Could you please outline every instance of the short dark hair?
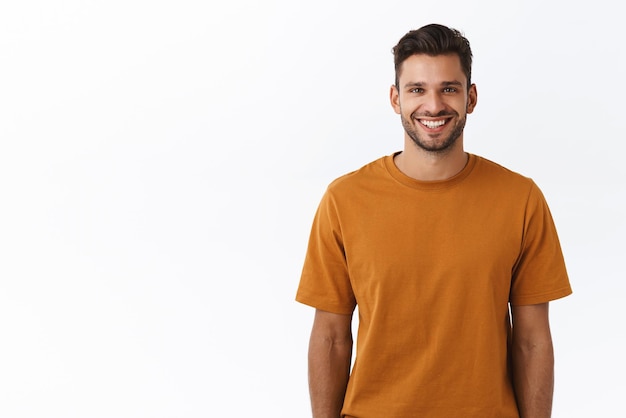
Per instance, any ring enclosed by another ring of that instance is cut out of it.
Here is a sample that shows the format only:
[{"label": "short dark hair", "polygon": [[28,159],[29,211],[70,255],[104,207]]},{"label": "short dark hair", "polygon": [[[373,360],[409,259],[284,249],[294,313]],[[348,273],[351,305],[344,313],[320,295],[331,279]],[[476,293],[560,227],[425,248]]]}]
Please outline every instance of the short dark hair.
[{"label": "short dark hair", "polygon": [[471,77],[472,55],[469,41],[463,35],[460,31],[438,24],[429,24],[418,29],[410,31],[401,38],[398,43],[392,50],[394,55],[395,75],[395,83],[398,88],[399,79],[399,75],[402,63],[411,56],[418,54],[424,54],[432,56],[454,54],[459,56],[462,69],[467,79],[467,88],[471,87]]}]

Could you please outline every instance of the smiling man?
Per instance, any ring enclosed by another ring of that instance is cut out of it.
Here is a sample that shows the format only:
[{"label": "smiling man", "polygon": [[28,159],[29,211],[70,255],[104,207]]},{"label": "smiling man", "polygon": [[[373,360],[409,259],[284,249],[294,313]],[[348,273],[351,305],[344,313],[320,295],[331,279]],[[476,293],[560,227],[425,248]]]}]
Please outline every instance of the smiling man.
[{"label": "smiling man", "polygon": [[[323,197],[314,220],[296,300],[316,308],[309,346],[309,385],[314,418],[379,418],[384,417],[543,418],[551,416],[553,385],[553,351],[548,312],[549,302],[572,293],[555,226],[543,195],[532,180],[464,150],[463,132],[467,117],[477,105],[477,88],[471,81],[472,54],[468,40],[457,30],[434,24],[407,33],[394,48],[396,79],[390,90],[391,105],[400,118],[405,131],[403,150],[379,159],[332,182]],[[352,366],[352,316],[358,305],[359,321],[356,356]]]}]

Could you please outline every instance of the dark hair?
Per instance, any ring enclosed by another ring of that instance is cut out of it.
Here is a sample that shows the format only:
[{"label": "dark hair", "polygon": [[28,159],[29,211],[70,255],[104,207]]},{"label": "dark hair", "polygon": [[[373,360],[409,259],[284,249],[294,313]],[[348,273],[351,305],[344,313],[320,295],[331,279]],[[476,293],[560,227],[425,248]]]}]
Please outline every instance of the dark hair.
[{"label": "dark hair", "polygon": [[462,69],[467,79],[467,88],[471,87],[471,77],[472,55],[469,41],[458,30],[437,24],[430,24],[415,30],[413,30],[404,35],[393,49],[395,70],[395,83],[397,88],[398,86],[400,69],[403,62],[412,55],[421,54],[426,54],[432,56],[454,54],[459,56]]}]

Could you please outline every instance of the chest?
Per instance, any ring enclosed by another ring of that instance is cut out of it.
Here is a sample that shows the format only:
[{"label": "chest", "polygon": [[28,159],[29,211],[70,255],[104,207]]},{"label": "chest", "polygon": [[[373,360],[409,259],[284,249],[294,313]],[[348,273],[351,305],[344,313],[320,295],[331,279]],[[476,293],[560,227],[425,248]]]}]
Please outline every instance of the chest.
[{"label": "chest", "polygon": [[400,196],[383,196],[378,200],[372,199],[362,202],[354,202],[354,211],[360,215],[350,219],[345,219],[342,225],[345,253],[351,280],[357,297],[387,296],[396,298],[411,297],[426,298],[450,294],[478,294],[490,298],[495,294],[502,300],[508,300],[511,275],[522,245],[524,212],[524,206],[511,199],[490,199],[486,194],[481,193],[473,195],[462,195],[432,194],[426,197],[418,195]]}]

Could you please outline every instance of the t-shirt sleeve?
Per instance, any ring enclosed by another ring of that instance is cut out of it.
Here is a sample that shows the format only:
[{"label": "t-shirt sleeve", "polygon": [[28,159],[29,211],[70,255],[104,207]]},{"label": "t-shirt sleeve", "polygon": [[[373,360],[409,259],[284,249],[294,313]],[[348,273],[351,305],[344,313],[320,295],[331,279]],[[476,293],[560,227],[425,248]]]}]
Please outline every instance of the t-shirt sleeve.
[{"label": "t-shirt sleeve", "polygon": [[513,271],[510,298],[511,305],[526,305],[544,303],[567,296],[572,292],[560,244],[555,225],[548,206],[543,195],[538,187],[533,182],[528,198],[524,223],[523,241],[520,255]]},{"label": "t-shirt sleeve", "polygon": [[297,301],[314,307],[321,310],[343,314],[352,314],[356,305],[356,300],[351,286],[344,249],[340,218],[336,202],[331,193],[327,190],[318,207],[313,223],[301,277],[296,296]]}]

